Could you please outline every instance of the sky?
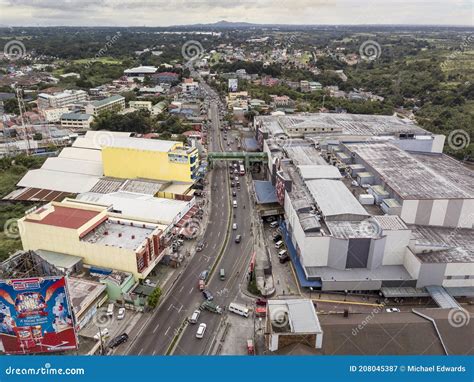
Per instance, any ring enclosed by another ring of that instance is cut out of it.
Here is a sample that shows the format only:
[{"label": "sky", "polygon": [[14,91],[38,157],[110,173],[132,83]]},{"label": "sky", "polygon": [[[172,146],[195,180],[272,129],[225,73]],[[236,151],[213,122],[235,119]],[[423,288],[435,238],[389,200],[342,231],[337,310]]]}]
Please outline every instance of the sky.
[{"label": "sky", "polygon": [[321,25],[348,24],[352,25],[375,24],[449,25],[474,26],[473,0],[288,0],[0,0],[0,27],[31,26],[152,26],[186,25],[200,23],[213,23],[221,20],[265,24],[308,24]]}]

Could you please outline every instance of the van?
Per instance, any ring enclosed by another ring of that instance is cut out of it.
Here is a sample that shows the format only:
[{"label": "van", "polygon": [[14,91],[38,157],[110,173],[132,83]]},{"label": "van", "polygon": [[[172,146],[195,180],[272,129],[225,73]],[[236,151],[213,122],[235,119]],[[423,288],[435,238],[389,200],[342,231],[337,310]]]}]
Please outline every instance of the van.
[{"label": "van", "polygon": [[235,200],[233,200],[233,208],[237,208],[237,201]]},{"label": "van", "polygon": [[275,228],[279,225],[277,221],[274,221],[270,223],[270,227],[273,228]]},{"label": "van", "polygon": [[220,280],[225,280],[225,270],[226,269],[222,268],[220,270]]},{"label": "van", "polygon": [[281,240],[276,243],[275,244],[275,248],[279,249],[280,248],[283,246],[283,241]]},{"label": "van", "polygon": [[197,323],[198,318],[199,318],[201,312],[199,311],[201,310],[195,310],[189,319],[189,321],[192,325],[193,324]]},{"label": "van", "polygon": [[229,311],[247,318],[249,315],[249,309],[241,305],[234,303],[230,303],[228,309]]},{"label": "van", "polygon": [[113,316],[114,310],[114,305],[113,303],[109,303],[107,309],[107,316]]},{"label": "van", "polygon": [[288,250],[282,250],[278,253],[278,257],[281,258],[283,258],[287,256],[288,256],[287,251]]}]

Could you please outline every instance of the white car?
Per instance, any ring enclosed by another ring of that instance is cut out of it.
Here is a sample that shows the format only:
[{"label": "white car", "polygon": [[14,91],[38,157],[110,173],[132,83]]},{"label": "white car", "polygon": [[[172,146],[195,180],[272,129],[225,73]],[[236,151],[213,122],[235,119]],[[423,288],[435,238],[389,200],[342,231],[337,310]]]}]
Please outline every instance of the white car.
[{"label": "white car", "polygon": [[196,333],[196,338],[200,338],[199,339],[203,338],[204,334],[206,330],[207,326],[205,323],[201,323],[198,328],[197,332]]},{"label": "white car", "polygon": [[189,319],[189,321],[192,325],[193,324],[197,323],[197,321],[200,315],[201,311],[199,310],[195,310]]},{"label": "white car", "polygon": [[99,330],[99,331],[95,336],[94,334],[94,339],[99,340],[101,335],[102,338],[104,338],[109,336],[109,332],[108,328],[103,328]]},{"label": "white car", "polygon": [[233,230],[237,230],[238,226],[237,227],[237,223],[233,223],[232,228]]},{"label": "white car", "polygon": [[125,316],[125,308],[121,307],[123,308],[119,308],[117,318],[118,320],[122,320]]},{"label": "white car", "polygon": [[388,308],[387,307],[386,312],[390,313],[393,312],[400,312],[400,309],[396,308],[392,307],[394,308]]}]

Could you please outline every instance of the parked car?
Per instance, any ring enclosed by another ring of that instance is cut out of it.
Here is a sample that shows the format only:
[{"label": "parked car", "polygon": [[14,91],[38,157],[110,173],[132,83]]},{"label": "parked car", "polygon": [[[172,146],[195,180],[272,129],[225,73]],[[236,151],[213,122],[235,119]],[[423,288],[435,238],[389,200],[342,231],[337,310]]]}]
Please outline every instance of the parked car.
[{"label": "parked car", "polygon": [[232,196],[235,197],[237,196],[237,192],[234,190],[232,190]]},{"label": "parked car", "polygon": [[110,348],[114,348],[122,344],[123,343],[127,342],[129,337],[127,333],[122,333],[122,334],[114,338],[109,342],[108,347]]},{"label": "parked car", "polygon": [[237,235],[235,238],[235,243],[240,243],[241,241],[241,235]]},{"label": "parked car", "polygon": [[390,313],[395,312],[400,312],[400,309],[399,308],[391,307],[393,308],[388,308],[387,307],[386,312]]},{"label": "parked car", "polygon": [[191,324],[195,324],[199,318],[201,311],[199,310],[195,310],[189,319],[189,321]]},{"label": "parked car", "polygon": [[213,300],[213,296],[211,292],[208,290],[203,290],[202,292],[204,297],[207,301],[211,301]]},{"label": "parked car", "polygon": [[122,320],[125,316],[125,308],[121,307],[123,308],[119,308],[117,318],[118,320]]},{"label": "parked car", "polygon": [[282,240],[282,235],[277,233],[273,238],[274,239],[272,239],[274,243],[275,241],[275,243],[281,240]]},{"label": "parked car", "polygon": [[200,242],[201,243],[198,243],[196,247],[196,251],[198,252],[202,251],[204,247],[204,243]]},{"label": "parked car", "polygon": [[200,338],[199,339],[203,338],[204,334],[206,330],[207,325],[205,323],[201,323],[198,328],[196,334],[196,338]]},{"label": "parked car", "polygon": [[277,225],[279,225],[277,221],[273,221],[270,223],[270,227],[272,228],[275,228],[279,226]]}]

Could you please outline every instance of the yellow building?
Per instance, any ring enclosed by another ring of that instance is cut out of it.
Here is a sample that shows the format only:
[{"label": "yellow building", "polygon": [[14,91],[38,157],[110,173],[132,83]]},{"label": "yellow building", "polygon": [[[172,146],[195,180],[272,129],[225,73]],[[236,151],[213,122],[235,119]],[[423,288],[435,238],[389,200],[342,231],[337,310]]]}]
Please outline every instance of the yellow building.
[{"label": "yellow building", "polygon": [[187,148],[180,142],[149,139],[129,138],[119,138],[114,140],[107,146],[102,148],[102,157],[104,172],[104,176],[126,179],[142,178],[157,180],[189,182],[195,181],[199,160],[197,148]]},{"label": "yellow building", "polygon": [[145,278],[162,258],[164,254],[161,238],[164,226],[134,219],[127,219],[110,212],[105,206],[80,205],[66,199],[62,202],[53,202],[34,211],[19,220],[20,231],[23,248],[27,250],[44,250],[82,257],[85,263],[90,265],[118,270],[132,273],[135,279]]}]

